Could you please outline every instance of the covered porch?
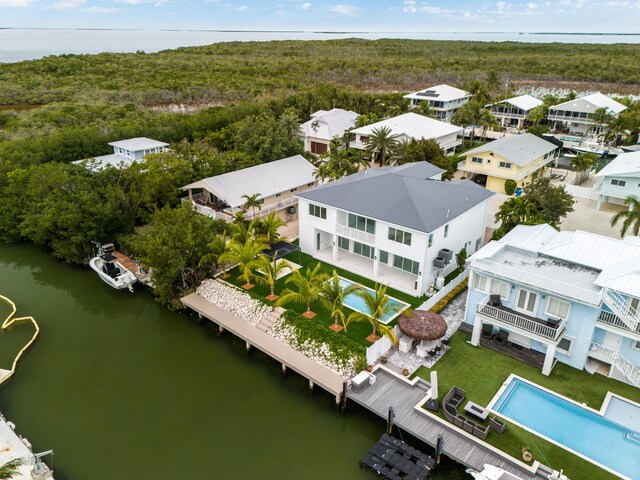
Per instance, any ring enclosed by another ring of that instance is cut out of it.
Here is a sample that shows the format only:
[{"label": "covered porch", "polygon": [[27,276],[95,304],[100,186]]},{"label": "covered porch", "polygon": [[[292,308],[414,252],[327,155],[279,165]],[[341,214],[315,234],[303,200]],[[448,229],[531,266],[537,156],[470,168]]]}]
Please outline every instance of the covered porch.
[{"label": "covered porch", "polygon": [[333,246],[329,246],[316,251],[313,256],[322,262],[336,266],[370,279],[410,295],[418,296],[418,276],[398,269],[382,263],[377,259],[368,258]]}]

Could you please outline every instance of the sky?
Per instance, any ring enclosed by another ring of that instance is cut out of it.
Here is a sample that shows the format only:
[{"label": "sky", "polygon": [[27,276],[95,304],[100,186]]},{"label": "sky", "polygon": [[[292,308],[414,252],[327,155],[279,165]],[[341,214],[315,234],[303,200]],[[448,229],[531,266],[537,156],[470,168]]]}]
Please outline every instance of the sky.
[{"label": "sky", "polygon": [[310,0],[80,0],[0,0],[0,28],[110,28],[167,29],[293,30],[400,32],[589,32],[609,32],[640,33],[640,0],[624,1],[614,0],[492,1],[458,0],[342,0],[332,1]]}]

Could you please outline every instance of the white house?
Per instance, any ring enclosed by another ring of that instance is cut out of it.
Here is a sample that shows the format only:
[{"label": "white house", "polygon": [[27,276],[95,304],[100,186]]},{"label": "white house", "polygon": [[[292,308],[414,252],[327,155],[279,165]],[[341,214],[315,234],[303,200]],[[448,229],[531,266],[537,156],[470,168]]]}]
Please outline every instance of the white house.
[{"label": "white house", "polygon": [[590,129],[593,134],[602,133],[603,126],[594,126],[590,116],[596,111],[601,108],[607,109],[608,113],[614,117],[616,117],[627,108],[620,103],[600,93],[596,93],[556,105],[549,108],[547,117],[553,129],[566,132],[572,134],[584,135],[588,133]]},{"label": "white house", "polygon": [[616,157],[594,176],[600,180],[593,189],[598,195],[596,208],[600,209],[602,203],[608,203],[623,204],[625,199],[630,196],[635,196],[640,198],[640,151],[635,152],[621,154]]},{"label": "white house", "polygon": [[86,159],[72,162],[78,164],[89,160],[96,163],[95,169],[101,169],[111,166],[120,168],[129,167],[135,160],[140,160],[146,155],[150,153],[158,153],[165,152],[170,144],[143,137],[138,137],[109,143],[113,148],[113,153],[108,155],[98,156],[91,159]]},{"label": "white house", "polygon": [[599,372],[640,387],[640,237],[629,237],[621,240],[580,231],[557,231],[547,224],[533,226],[518,226],[498,241],[491,241],[469,259],[470,277],[465,319],[466,325],[472,325],[472,345],[479,345],[482,341],[499,342],[506,348],[516,348],[518,357],[526,356],[539,363],[543,374],[549,375],[557,361],[576,368]]},{"label": "white house", "polygon": [[513,127],[519,129],[523,128],[530,112],[535,108],[543,104],[542,101],[528,94],[517,96],[492,104],[486,106],[491,112],[502,127]]},{"label": "white house", "polygon": [[452,153],[457,146],[462,144],[463,129],[459,127],[424,116],[410,112],[369,125],[352,130],[355,135],[355,139],[351,144],[352,147],[364,150],[368,141],[374,130],[380,129],[384,127],[389,128],[392,134],[397,136],[398,141],[431,139],[435,141],[448,153]]},{"label": "white house", "polygon": [[494,194],[470,181],[443,182],[439,179],[444,171],[426,162],[417,162],[400,166],[369,169],[296,195],[300,201],[299,236],[301,250],[324,262],[335,265],[414,296],[420,296],[426,293],[437,277],[446,275],[456,268],[454,255],[464,248],[471,254],[480,248],[484,238],[488,199]]},{"label": "white house", "polygon": [[311,153],[320,155],[329,151],[331,140],[335,138],[342,138],[347,130],[354,128],[356,120],[359,115],[355,112],[337,108],[328,111],[320,110],[312,114],[310,120],[302,124],[300,128],[300,136],[304,145],[304,150]]},{"label": "white house", "polygon": [[247,199],[243,195],[250,196],[256,194],[261,205],[256,211],[250,209],[244,214],[248,220],[274,212],[286,221],[297,219],[297,199],[294,194],[310,188],[317,184],[314,166],[300,155],[291,157],[204,179],[185,186],[180,189],[188,192],[188,197],[183,198],[182,202],[191,202],[197,211],[212,218],[220,218],[232,222],[236,213],[242,211]]},{"label": "white house", "polygon": [[426,101],[435,113],[435,118],[443,121],[450,122],[458,109],[470,100],[471,94],[463,90],[444,84],[438,85],[405,95],[404,98],[410,99],[410,106],[416,106]]}]

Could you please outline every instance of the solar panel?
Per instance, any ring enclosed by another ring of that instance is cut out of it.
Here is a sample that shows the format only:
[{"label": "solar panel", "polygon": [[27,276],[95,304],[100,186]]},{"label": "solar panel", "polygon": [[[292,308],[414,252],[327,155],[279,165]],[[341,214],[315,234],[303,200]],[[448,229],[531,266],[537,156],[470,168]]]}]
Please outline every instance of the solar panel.
[{"label": "solar panel", "polygon": [[417,92],[416,95],[426,97],[431,97],[435,98],[439,97],[440,94],[438,93],[434,90],[424,90],[426,91]]}]

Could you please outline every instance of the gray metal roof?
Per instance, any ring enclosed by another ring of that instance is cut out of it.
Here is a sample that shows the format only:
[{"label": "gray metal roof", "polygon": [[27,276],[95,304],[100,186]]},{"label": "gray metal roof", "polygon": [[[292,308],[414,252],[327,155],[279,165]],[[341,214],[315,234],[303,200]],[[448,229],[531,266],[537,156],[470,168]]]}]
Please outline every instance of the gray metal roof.
[{"label": "gray metal roof", "polygon": [[529,133],[525,133],[527,134],[507,136],[470,150],[465,153],[465,155],[482,154],[480,153],[492,152],[521,167],[525,167],[532,162],[556,149],[557,146],[548,141]]},{"label": "gray metal roof", "polygon": [[431,178],[444,171],[426,162],[418,162],[396,167],[389,167],[366,170],[337,181],[329,183],[297,195],[304,199],[419,231],[429,233],[444,225],[468,210],[491,197],[493,193],[469,181],[444,182]]}]

